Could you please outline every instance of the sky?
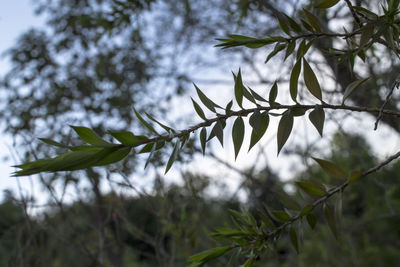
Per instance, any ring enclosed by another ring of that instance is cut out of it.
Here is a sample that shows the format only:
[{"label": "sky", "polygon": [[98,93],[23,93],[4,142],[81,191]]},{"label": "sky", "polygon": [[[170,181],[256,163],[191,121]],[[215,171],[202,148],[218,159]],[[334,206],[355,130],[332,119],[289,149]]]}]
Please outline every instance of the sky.
[{"label": "sky", "polygon": [[[6,71],[10,68],[10,65],[5,55],[4,56],[6,50],[13,46],[20,35],[27,30],[32,27],[44,25],[44,19],[35,16],[33,7],[32,0],[2,0],[0,6],[0,55],[1,53],[0,62],[0,75],[3,76]],[[16,178],[10,177],[10,175],[15,169],[9,166],[15,163],[10,152],[12,142],[7,138],[1,136],[0,147],[0,199],[1,201],[4,189],[11,189],[17,192],[18,186],[18,182]],[[20,184],[23,188],[28,185],[20,179]],[[7,157],[11,160],[5,161],[1,160],[5,157]]]}]

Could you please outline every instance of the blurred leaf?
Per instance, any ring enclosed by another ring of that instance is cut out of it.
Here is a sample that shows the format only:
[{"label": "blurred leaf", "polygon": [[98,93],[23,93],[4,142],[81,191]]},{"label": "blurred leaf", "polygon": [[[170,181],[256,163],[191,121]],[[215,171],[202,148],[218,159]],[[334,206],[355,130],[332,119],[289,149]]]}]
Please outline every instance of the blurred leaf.
[{"label": "blurred leaf", "polygon": [[276,211],[271,211],[271,216],[272,214],[273,218],[277,220],[277,221],[286,222],[291,220],[291,216],[286,213],[286,212],[282,210],[278,210]]},{"label": "blurred leaf", "polygon": [[207,129],[204,127],[203,127],[200,133],[200,139],[203,155],[205,154],[206,143],[207,139]]},{"label": "blurred leaf", "polygon": [[322,0],[324,1],[320,1],[317,5],[316,3],[315,8],[323,8],[325,9],[330,8],[336,5],[340,0]]},{"label": "blurred leaf", "polygon": [[108,165],[113,163],[118,162],[125,158],[130,153],[131,149],[130,147],[123,147],[125,148],[120,148],[116,150],[113,148],[109,148],[110,152],[109,154],[108,154],[103,158],[94,164],[97,166],[101,166]]},{"label": "blurred leaf", "polygon": [[362,173],[360,171],[356,170],[354,171],[352,171],[349,176],[348,183],[351,184],[357,181],[361,178],[362,178]]},{"label": "blurred leaf", "polygon": [[375,28],[374,24],[371,22],[369,23],[368,23],[363,27],[359,30],[361,30],[360,43],[360,48],[364,47],[370,40],[373,36]]},{"label": "blurred leaf", "polygon": [[296,45],[296,41],[293,41],[289,42],[289,43],[287,47],[284,59],[285,60],[292,54],[295,49]]},{"label": "blurred leaf", "polygon": [[254,98],[259,101],[266,102],[268,101],[262,97],[249,87],[249,89]]},{"label": "blurred leaf", "polygon": [[300,25],[293,19],[285,14],[284,15],[288,21],[290,28],[292,28],[296,33],[300,33],[302,30]]},{"label": "blurred leaf", "polygon": [[288,26],[284,20],[279,16],[277,16],[277,17],[280,27],[284,33],[285,33],[290,36],[290,30]]},{"label": "blurred leaf", "polygon": [[[147,153],[151,152],[151,151],[153,147],[153,143],[149,143],[145,145],[144,146],[138,153],[140,154],[143,153]],[[158,140],[157,145],[155,150],[159,150],[160,149],[165,145],[165,141],[159,141]]]},{"label": "blurred leaf", "polygon": [[157,131],[156,131],[152,125],[145,121],[141,115],[137,112],[135,108],[133,108],[134,112],[136,116],[139,120],[143,126],[144,126],[149,130],[157,135],[159,135]]},{"label": "blurred leaf", "polygon": [[300,181],[299,181],[295,183],[306,193],[312,196],[316,196],[321,197],[325,195],[326,193],[325,189],[321,186],[310,182]]},{"label": "blurred leaf", "polygon": [[325,119],[325,113],[322,107],[321,107],[317,105],[310,113],[309,115],[309,119],[314,126],[317,130],[321,137],[323,136],[323,130]]},{"label": "blurred leaf", "polygon": [[309,204],[305,206],[304,206],[301,211],[300,214],[302,216],[304,216],[310,214],[310,213],[314,208],[314,206],[310,204]]},{"label": "blurred leaf", "polygon": [[207,140],[208,141],[212,139],[215,135],[217,137],[222,147],[223,147],[223,130],[225,126],[221,121],[222,120],[218,120],[215,124]]},{"label": "blurred leaf", "polygon": [[295,250],[296,250],[297,254],[299,254],[299,246],[298,241],[297,234],[294,228],[295,227],[291,227],[289,231],[290,239],[291,243]]},{"label": "blurred leaf", "polygon": [[223,255],[232,249],[232,247],[228,246],[224,246],[226,247],[220,247],[214,248],[201,252],[190,257],[189,257],[188,261],[191,262],[198,262],[205,263],[211,260],[219,257]]},{"label": "blurred leaf", "polygon": [[307,213],[306,219],[308,223],[312,230],[313,229],[314,229],[317,222],[317,218],[313,213],[309,213],[308,215]]},{"label": "blurred leaf", "polygon": [[315,74],[308,63],[305,58],[303,58],[304,74],[304,81],[306,85],[306,86],[312,95],[314,96],[318,99],[322,101],[322,95],[320,86],[316,76],[315,75]]},{"label": "blurred leaf", "polygon": [[300,74],[301,68],[301,59],[299,59],[294,66],[291,73],[290,80],[290,95],[293,101],[297,103],[298,86],[298,79]]},{"label": "blurred leaf", "polygon": [[177,140],[175,144],[174,148],[167,163],[165,171],[165,175],[169,170],[177,158],[179,152],[180,140]]},{"label": "blurred leaf", "polygon": [[332,162],[317,158],[312,157],[320,166],[324,171],[326,173],[332,177],[334,178],[341,179],[346,179],[348,175],[347,174],[344,170],[337,165],[333,163]]},{"label": "blurred leaf", "polygon": [[232,132],[232,137],[234,146],[235,154],[235,159],[236,159],[242,145],[244,137],[245,131],[245,127],[244,123],[243,118],[239,116],[235,121],[233,125]]},{"label": "blurred leaf", "polygon": [[282,116],[278,126],[277,139],[278,155],[289,137],[292,130],[293,124],[293,117],[291,113],[290,112],[285,112]]},{"label": "blurred leaf", "polygon": [[351,83],[346,87],[343,97],[342,101],[342,105],[344,105],[345,100],[360,86],[370,78],[368,77],[369,78],[360,79]]},{"label": "blurred leaf", "polygon": [[323,208],[325,218],[327,221],[329,227],[335,238],[337,239],[338,237],[336,222],[336,221],[332,212],[328,205],[324,203]]},{"label": "blurred leaf", "polygon": [[146,116],[151,120],[158,124],[161,127],[168,132],[176,132],[173,129],[163,124],[157,120],[149,114],[145,112]]},{"label": "blurred leaf", "polygon": [[114,145],[105,141],[96,134],[93,130],[86,127],[76,126],[69,126],[74,129],[74,130],[79,136],[85,142],[94,146],[105,147],[109,147]]},{"label": "blurred leaf", "polygon": [[151,143],[152,147],[148,157],[145,163],[144,169],[145,168],[146,169],[151,160],[151,158],[152,158],[157,146],[157,143],[152,143],[152,145]]},{"label": "blurred leaf", "polygon": [[284,207],[290,210],[295,210],[297,211],[301,209],[301,207],[294,198],[285,193],[281,192],[275,192],[274,194],[277,196],[278,200],[282,203]]},{"label": "blurred leaf", "polygon": [[303,9],[303,11],[305,14],[306,18],[312,27],[318,32],[322,32],[322,29],[321,24],[318,18],[313,14],[307,10],[305,9]]},{"label": "blurred leaf", "polygon": [[191,98],[194,108],[196,112],[199,116],[201,118],[206,121],[208,119],[205,116],[204,112],[201,108],[193,99],[194,98]]},{"label": "blurred leaf", "polygon": [[40,138],[38,139],[45,143],[53,146],[64,148],[70,148],[70,146],[65,145],[58,142],[54,141],[50,139],[44,138]]}]

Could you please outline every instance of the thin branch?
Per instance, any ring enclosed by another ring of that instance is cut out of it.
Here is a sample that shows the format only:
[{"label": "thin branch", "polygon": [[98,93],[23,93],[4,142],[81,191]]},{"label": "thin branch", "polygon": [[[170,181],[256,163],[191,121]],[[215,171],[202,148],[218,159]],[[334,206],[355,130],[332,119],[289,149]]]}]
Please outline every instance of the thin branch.
[{"label": "thin branch", "polygon": [[381,107],[379,113],[379,114],[375,123],[374,130],[377,130],[378,124],[381,119],[383,115],[383,111],[386,105],[390,99],[391,95],[392,95],[395,88],[399,88],[400,84],[400,76],[398,77],[397,77],[392,86],[389,92],[386,97],[385,101]]},{"label": "thin branch", "polygon": [[351,2],[349,1],[351,0],[345,0],[346,3],[354,19],[360,28],[362,27],[362,23],[356,12],[353,7]]},{"label": "thin branch", "polygon": [[[313,209],[326,201],[332,196],[337,193],[344,190],[349,184],[349,181],[346,181],[346,182],[338,186],[333,188],[327,192],[324,196],[318,199],[311,204],[313,208]],[[399,157],[400,157],[400,151],[399,151],[382,162],[378,165],[363,172],[360,176],[360,178],[365,177],[377,171]],[[267,234],[263,239],[267,240],[276,235],[286,228],[288,226],[292,224],[298,220],[302,218],[303,217],[299,214],[291,219],[291,220],[284,223]]]}]

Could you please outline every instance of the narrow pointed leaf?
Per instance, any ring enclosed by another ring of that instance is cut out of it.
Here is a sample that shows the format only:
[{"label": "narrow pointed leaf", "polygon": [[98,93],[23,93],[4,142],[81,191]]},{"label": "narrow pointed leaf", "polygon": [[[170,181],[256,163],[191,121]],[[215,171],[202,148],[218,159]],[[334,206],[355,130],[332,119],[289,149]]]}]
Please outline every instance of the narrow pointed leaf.
[{"label": "narrow pointed leaf", "polygon": [[111,144],[105,141],[96,134],[93,130],[86,127],[76,126],[71,126],[74,130],[79,136],[85,142],[94,146],[105,147],[113,146],[113,144]]},{"label": "narrow pointed leaf", "polygon": [[316,97],[318,99],[322,101],[322,94],[321,90],[320,85],[315,74],[306,60],[303,57],[304,75],[304,81],[306,85],[306,86],[312,95]]},{"label": "narrow pointed leaf", "polygon": [[301,69],[301,60],[299,59],[294,66],[291,73],[290,80],[290,95],[293,101],[296,102],[297,102],[298,87],[298,81]]},{"label": "narrow pointed leaf", "polygon": [[288,139],[292,130],[293,126],[293,117],[292,115],[289,110],[289,112],[285,112],[280,121],[278,126],[277,139],[278,155]]},{"label": "narrow pointed leaf", "polygon": [[134,107],[133,109],[136,116],[142,124],[143,125],[149,130],[154,133],[158,135],[159,135],[158,133],[151,124],[150,124],[145,120],[144,119],[137,111]]},{"label": "narrow pointed leaf", "polygon": [[352,171],[349,176],[348,183],[351,184],[357,181],[361,178],[362,178],[362,173],[360,171],[356,170],[354,171]]},{"label": "narrow pointed leaf", "polygon": [[250,143],[249,147],[249,151],[253,146],[259,142],[259,141],[264,135],[268,127],[269,123],[269,117],[268,112],[264,112],[260,114],[259,126],[258,124],[257,130],[254,126],[251,135]]},{"label": "narrow pointed leaf", "polygon": [[200,133],[200,139],[203,155],[205,154],[206,143],[207,139],[207,129],[204,127],[203,127]]},{"label": "narrow pointed leaf", "polygon": [[122,144],[128,146],[135,146],[140,145],[143,141],[149,139],[145,136],[135,136],[132,132],[126,131],[110,131],[109,134],[119,141]]},{"label": "narrow pointed leaf", "polygon": [[196,84],[194,84],[196,90],[199,97],[199,98],[204,105],[211,111],[215,113],[216,111],[215,109],[216,107],[221,108],[220,106],[216,104],[210,99],[198,88]]},{"label": "narrow pointed leaf", "polygon": [[307,213],[306,219],[308,223],[312,230],[313,229],[314,229],[317,222],[317,218],[313,213],[309,213],[308,215]]},{"label": "narrow pointed leaf", "polygon": [[220,143],[223,148],[223,130],[225,126],[221,121],[217,121],[214,126],[207,140],[208,141],[212,139],[212,138],[216,136]]},{"label": "narrow pointed leaf", "polygon": [[361,79],[353,82],[348,85],[345,90],[344,93],[342,101],[342,105],[344,105],[345,100],[358,88],[365,82],[369,79],[369,77],[367,78]]},{"label": "narrow pointed leaf", "polygon": [[268,101],[262,97],[249,87],[249,89],[254,98],[259,101],[266,102]]},{"label": "narrow pointed leaf", "polygon": [[296,33],[300,33],[302,30],[300,25],[293,19],[285,14],[284,15],[288,21],[290,28],[292,28]]},{"label": "narrow pointed leaf", "polygon": [[284,60],[285,60],[292,54],[295,49],[296,45],[296,41],[291,41],[287,47],[285,54]]},{"label": "narrow pointed leaf", "polygon": [[303,11],[305,14],[306,18],[312,27],[318,32],[322,32],[322,29],[321,24],[318,18],[313,14],[307,10],[305,9],[303,9]]},{"label": "narrow pointed leaf", "polygon": [[234,75],[235,79],[235,88],[234,86],[235,96],[236,102],[238,103],[239,107],[243,108],[242,104],[243,100],[243,90],[244,86],[243,86],[241,74],[241,71],[240,68],[236,77]]},{"label": "narrow pointed leaf", "polygon": [[307,204],[309,205],[304,206],[301,211],[300,214],[302,216],[308,215],[314,208],[311,204]]},{"label": "narrow pointed leaf", "polygon": [[309,115],[309,119],[314,126],[317,130],[321,137],[323,136],[323,130],[325,119],[325,114],[324,110],[320,106],[316,106],[314,110],[311,111]]},{"label": "narrow pointed leaf", "polygon": [[[147,153],[151,152],[151,151],[153,147],[153,143],[149,143],[145,145],[144,146],[138,153],[139,154],[143,153]],[[165,141],[161,141],[157,142],[157,145],[155,150],[159,150],[160,149],[165,145]]]},{"label": "narrow pointed leaf", "polygon": [[172,165],[175,161],[177,158],[179,151],[180,144],[180,140],[179,140],[177,141],[176,142],[174,148],[168,161],[166,167],[164,175],[165,174],[168,172]]},{"label": "narrow pointed leaf", "polygon": [[275,192],[274,194],[277,196],[278,200],[282,203],[284,207],[290,210],[295,210],[297,211],[301,209],[301,207],[293,197],[291,197],[285,193],[281,192]]},{"label": "narrow pointed leaf", "polygon": [[223,255],[232,249],[232,247],[230,246],[226,246],[224,247],[220,247],[214,248],[201,252],[190,257],[188,259],[189,262],[198,262],[205,263],[211,260],[219,257]]},{"label": "narrow pointed leaf", "polygon": [[50,139],[44,138],[40,138],[38,139],[45,143],[53,146],[64,148],[70,148],[70,146],[62,144],[58,142],[54,141]]},{"label": "narrow pointed leaf", "polygon": [[281,210],[276,210],[278,211],[271,211],[271,214],[277,221],[286,222],[291,220],[290,214],[289,216],[285,211]]},{"label": "narrow pointed leaf", "polygon": [[205,115],[204,112],[201,108],[197,103],[197,102],[194,101],[193,98],[191,98],[194,108],[196,112],[199,116],[201,118],[204,120],[208,120],[207,119]]},{"label": "narrow pointed leaf", "polygon": [[295,250],[296,250],[297,254],[299,254],[299,246],[298,241],[297,234],[294,228],[292,226],[289,231],[290,239],[291,243]]},{"label": "narrow pointed leaf", "polygon": [[277,43],[274,48],[270,53],[266,59],[264,63],[268,63],[268,61],[278,53],[287,47],[286,46],[285,44]]},{"label": "narrow pointed leaf", "polygon": [[271,88],[269,94],[269,101],[270,103],[274,103],[276,99],[278,92],[278,86],[276,82],[275,81]]},{"label": "narrow pointed leaf", "polygon": [[328,205],[324,204],[323,207],[324,215],[330,229],[336,239],[338,238],[338,235],[336,221],[334,217],[334,215],[332,211],[329,207]]},{"label": "narrow pointed leaf", "polygon": [[228,116],[230,116],[231,112],[232,104],[233,106],[233,101],[231,100],[227,105],[225,109],[225,114]]},{"label": "narrow pointed leaf", "polygon": [[151,160],[151,158],[152,158],[157,146],[157,143],[153,143],[152,146],[151,150],[147,159],[145,163],[144,169],[146,169]]},{"label": "narrow pointed leaf", "polygon": [[243,118],[239,116],[235,121],[232,130],[232,137],[234,146],[235,154],[235,159],[236,159],[242,145],[244,137],[245,131],[245,127],[244,123]]},{"label": "narrow pointed leaf", "polygon": [[145,112],[146,116],[151,120],[158,124],[161,127],[168,132],[173,131],[171,132],[176,132],[173,129],[163,124],[157,120],[149,114]]},{"label": "narrow pointed leaf", "polygon": [[284,20],[279,16],[277,16],[278,21],[281,29],[282,29],[282,31],[288,35],[290,35],[290,30],[288,26]]},{"label": "narrow pointed leaf", "polygon": [[329,161],[313,157],[313,158],[320,166],[324,171],[326,173],[332,177],[338,179],[346,179],[348,175],[347,174],[344,170],[337,165]]},{"label": "narrow pointed leaf", "polygon": [[340,0],[324,0],[315,5],[315,8],[320,8],[325,9],[330,8],[336,5]]},{"label": "narrow pointed leaf", "polygon": [[326,193],[325,189],[322,186],[308,182],[303,181],[300,181],[296,182],[297,186],[301,189],[306,193],[312,196],[315,196],[320,197],[325,195]]},{"label": "narrow pointed leaf", "polygon": [[122,148],[117,149],[119,150],[112,151],[103,158],[97,162],[96,161],[95,166],[100,166],[109,165],[120,161],[126,157],[127,156],[128,156],[131,150],[131,147],[126,147]]}]

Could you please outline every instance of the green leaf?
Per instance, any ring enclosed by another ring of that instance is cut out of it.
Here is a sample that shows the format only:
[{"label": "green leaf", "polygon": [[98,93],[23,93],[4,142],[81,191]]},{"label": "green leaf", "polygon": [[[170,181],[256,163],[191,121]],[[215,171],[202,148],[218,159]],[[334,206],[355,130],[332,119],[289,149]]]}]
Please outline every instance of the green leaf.
[{"label": "green leaf", "polygon": [[281,16],[277,16],[277,17],[280,27],[284,33],[285,33],[290,36],[290,30],[285,21],[281,18],[279,17]]},{"label": "green leaf", "polygon": [[301,211],[300,214],[302,216],[308,215],[314,208],[314,206],[309,204],[305,206],[304,206]]},{"label": "green leaf", "polygon": [[262,97],[249,87],[249,89],[254,98],[259,101],[266,102],[268,101]]},{"label": "green leaf", "polygon": [[165,171],[164,175],[165,174],[169,171],[169,170],[174,162],[177,158],[179,152],[180,140],[177,140],[175,144],[174,148],[167,163]]},{"label": "green leaf", "polygon": [[302,30],[300,25],[293,19],[285,14],[284,15],[288,21],[289,25],[296,33],[300,33]]},{"label": "green leaf", "polygon": [[375,28],[375,25],[372,23],[367,23],[366,26],[363,27],[359,30],[361,30],[360,43],[360,48],[364,47],[370,40],[373,36]]},{"label": "green leaf", "polygon": [[286,51],[284,59],[285,60],[292,54],[295,49],[296,45],[296,41],[291,41],[288,45]]},{"label": "green leaf", "polygon": [[156,131],[152,125],[145,121],[141,115],[137,112],[135,108],[133,108],[134,112],[136,116],[142,124],[144,126],[149,130],[157,135],[159,135],[157,131]]},{"label": "green leaf", "polygon": [[191,98],[194,108],[196,112],[199,116],[201,118],[206,121],[208,119],[205,116],[204,112],[201,108],[193,99],[194,98]]},{"label": "green leaf", "polygon": [[321,107],[317,105],[314,109],[314,110],[310,112],[309,117],[309,119],[314,126],[317,130],[321,137],[323,136],[323,130],[325,118],[325,113],[322,107]]},{"label": "green leaf", "polygon": [[245,263],[239,267],[252,267],[254,265],[255,261],[255,260],[252,256],[252,258],[247,259]]},{"label": "green leaf", "polygon": [[196,90],[199,97],[199,98],[204,105],[211,111],[215,113],[216,112],[215,108],[221,108],[220,106],[216,104],[211,100],[198,88],[196,84],[194,84]]},{"label": "green leaf", "polygon": [[[151,151],[153,147],[153,143],[149,143],[145,145],[144,146],[138,153],[140,154],[143,153],[147,153],[151,152]],[[159,141],[158,140],[157,145],[155,150],[159,150],[160,149],[165,145],[165,141]]]},{"label": "green leaf", "polygon": [[303,11],[305,14],[306,18],[312,27],[318,32],[322,32],[322,29],[321,24],[318,18],[313,14],[307,10],[305,9],[303,9]]},{"label": "green leaf", "polygon": [[54,141],[50,139],[44,138],[40,138],[38,139],[45,143],[53,146],[64,148],[70,148],[70,146],[65,145],[58,142]]},{"label": "green leaf", "polygon": [[259,117],[259,123],[256,129],[254,126],[251,135],[250,143],[249,148],[249,152],[253,146],[258,143],[258,142],[264,135],[268,127],[269,123],[269,117],[268,112],[263,112]]},{"label": "green leaf", "polygon": [[281,119],[278,126],[277,139],[278,155],[289,137],[292,130],[293,124],[293,117],[290,111],[289,112],[285,112],[281,118]]},{"label": "green leaf", "polygon": [[274,48],[267,57],[264,63],[266,64],[271,58],[281,51],[286,48],[286,44],[277,43]]},{"label": "green leaf", "polygon": [[232,104],[233,106],[233,101],[231,100],[227,105],[225,109],[225,112],[227,116],[230,116],[231,112]]},{"label": "green leaf", "polygon": [[301,59],[299,59],[294,66],[291,73],[290,80],[290,95],[293,101],[297,103],[298,86],[298,81],[301,69]]},{"label": "green leaf", "polygon": [[190,257],[189,257],[188,261],[191,262],[198,262],[205,263],[211,260],[219,257],[223,255],[232,249],[232,247],[230,246],[226,246],[224,247],[220,247],[214,248],[201,252]]},{"label": "green leaf", "polygon": [[361,178],[362,178],[362,173],[360,171],[356,170],[354,171],[352,171],[349,176],[348,183],[351,184],[357,181]]},{"label": "green leaf", "polygon": [[250,115],[249,122],[250,126],[254,129],[252,130],[258,131],[260,125],[261,119],[261,114],[259,110],[255,110],[251,116]]},{"label": "green leaf", "polygon": [[315,74],[308,63],[305,58],[303,58],[304,74],[304,81],[306,85],[306,86],[312,95],[316,97],[318,99],[322,101],[322,94],[321,90],[320,85]]},{"label": "green leaf", "polygon": [[215,124],[210,134],[210,135],[207,140],[207,141],[211,140],[215,135],[217,137],[222,147],[223,147],[223,130],[225,126],[219,119]]},{"label": "green leaf", "polygon": [[200,133],[200,139],[203,155],[205,154],[206,143],[207,139],[207,129],[204,127],[203,127]]},{"label": "green leaf", "polygon": [[122,144],[128,146],[136,146],[140,145],[143,141],[149,139],[145,136],[135,136],[132,132],[126,131],[109,131],[111,132],[107,132],[111,135],[116,139]]},{"label": "green leaf", "polygon": [[289,231],[290,239],[291,243],[295,250],[296,250],[297,254],[299,254],[299,246],[298,241],[297,234],[294,228],[295,227],[291,227]]},{"label": "green leaf", "polygon": [[324,203],[323,208],[324,215],[330,229],[336,239],[338,238],[338,234],[337,230],[336,221],[332,212],[328,205]]},{"label": "green leaf", "polygon": [[358,88],[365,82],[370,78],[368,77],[369,78],[360,79],[353,82],[348,85],[345,90],[344,93],[342,101],[342,105],[344,105],[345,100]]},{"label": "green leaf", "polygon": [[96,161],[95,166],[100,166],[109,165],[113,163],[118,162],[125,158],[130,153],[131,149],[131,147],[123,147],[125,148],[120,148],[117,150],[116,150],[112,148],[105,148],[108,149],[110,153],[109,153],[103,158],[97,162]]},{"label": "green leaf", "polygon": [[146,116],[151,120],[158,124],[158,125],[164,129],[168,132],[176,132],[173,129],[163,124],[157,120],[149,114],[145,112]]},{"label": "green leaf", "polygon": [[277,196],[278,200],[282,203],[284,207],[290,210],[295,210],[297,211],[301,209],[301,207],[293,197],[291,197],[285,193],[281,192],[275,192],[274,194]]},{"label": "green leaf", "polygon": [[321,186],[310,182],[303,181],[300,181],[296,182],[297,186],[301,189],[306,193],[312,196],[323,197],[326,193],[325,189]]},{"label": "green leaf", "polygon": [[150,162],[151,158],[152,158],[155,151],[157,147],[157,143],[152,143],[152,145],[151,143],[152,147],[148,157],[145,163],[144,169],[146,169],[148,165]]},{"label": "green leaf", "polygon": [[338,179],[346,179],[348,175],[347,174],[344,170],[337,165],[329,161],[323,160],[324,159],[314,158],[313,156],[313,158],[320,166],[324,171],[326,173],[332,177]]},{"label": "green leaf", "polygon": [[243,90],[244,86],[243,86],[241,74],[241,70],[239,69],[237,76],[234,75],[235,79],[235,87],[234,85],[235,97],[237,104],[238,102],[239,107],[243,108],[242,104],[243,100]]},{"label": "green leaf", "polygon": [[235,154],[235,159],[236,159],[242,145],[244,137],[245,131],[245,127],[244,123],[243,118],[239,116],[235,121],[232,130],[232,137],[234,146]]},{"label": "green leaf", "polygon": [[74,130],[79,136],[85,142],[94,146],[103,147],[109,147],[114,145],[105,141],[96,134],[93,130],[86,127],[74,126],[69,126],[74,129]]},{"label": "green leaf", "polygon": [[307,213],[306,219],[308,223],[312,230],[313,229],[314,229],[317,222],[317,218],[313,213],[309,213],[308,215]]},{"label": "green leaf", "polygon": [[325,9],[330,8],[336,5],[340,0],[324,0],[315,5],[315,8],[321,8]]},{"label": "green leaf", "polygon": [[259,214],[261,218],[261,219],[265,225],[266,227],[271,228],[271,229],[275,227],[274,223],[270,220],[268,216],[261,212]]},{"label": "green leaf", "polygon": [[269,101],[270,103],[274,103],[276,99],[278,92],[278,87],[276,82],[275,81],[271,88],[269,94]]},{"label": "green leaf", "polygon": [[289,216],[285,211],[281,210],[276,210],[278,211],[271,211],[271,214],[277,221],[286,222],[291,220],[290,214]]}]

